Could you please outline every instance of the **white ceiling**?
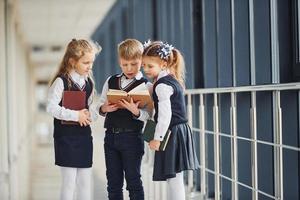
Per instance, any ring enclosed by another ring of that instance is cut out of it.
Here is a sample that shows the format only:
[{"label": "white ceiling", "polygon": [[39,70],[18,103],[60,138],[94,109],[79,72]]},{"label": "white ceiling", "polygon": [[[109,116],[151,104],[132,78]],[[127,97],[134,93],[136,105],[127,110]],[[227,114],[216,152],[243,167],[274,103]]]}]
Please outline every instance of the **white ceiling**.
[{"label": "white ceiling", "polygon": [[[31,59],[36,67],[36,74],[38,79],[49,79],[49,72],[55,70],[64,52],[64,49],[67,43],[73,38],[87,38],[91,35],[113,5],[116,0],[19,0],[19,4],[18,6],[20,27],[27,44],[31,47]],[[62,46],[61,51],[52,51],[51,49],[56,46]],[[40,47],[41,51],[32,51],[33,47]]]}]

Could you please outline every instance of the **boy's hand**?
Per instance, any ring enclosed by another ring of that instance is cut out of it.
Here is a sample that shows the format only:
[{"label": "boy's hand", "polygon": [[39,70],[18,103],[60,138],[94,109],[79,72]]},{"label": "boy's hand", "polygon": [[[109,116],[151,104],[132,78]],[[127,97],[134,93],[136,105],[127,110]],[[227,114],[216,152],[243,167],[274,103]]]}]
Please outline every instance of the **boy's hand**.
[{"label": "boy's hand", "polygon": [[134,104],[132,97],[130,100],[130,102],[129,102],[124,99],[123,99],[118,102],[119,104],[120,105],[128,110],[134,115],[137,117],[139,117],[140,113],[140,111],[138,107],[140,103],[140,101],[139,101],[135,103]]},{"label": "boy's hand", "polygon": [[103,113],[113,112],[117,110],[118,110],[118,105],[116,104],[111,104],[107,101],[100,107],[100,111]]},{"label": "boy's hand", "polygon": [[83,109],[79,111],[78,112],[79,118],[78,123],[79,121],[80,126],[86,126],[90,125],[91,121],[90,117],[90,113],[87,109]]},{"label": "boy's hand", "polygon": [[149,142],[149,146],[151,150],[159,151],[160,143],[162,143],[158,140],[152,140]]}]

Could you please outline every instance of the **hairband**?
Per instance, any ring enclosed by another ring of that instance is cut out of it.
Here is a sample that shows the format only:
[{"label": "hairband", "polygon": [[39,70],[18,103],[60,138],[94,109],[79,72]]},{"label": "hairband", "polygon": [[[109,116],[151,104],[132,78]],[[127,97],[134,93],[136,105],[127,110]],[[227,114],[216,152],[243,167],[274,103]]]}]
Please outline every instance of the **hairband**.
[{"label": "hairband", "polygon": [[[156,52],[160,57],[160,58],[165,60],[169,57],[171,53],[174,48],[174,47],[166,42],[160,42],[160,45]],[[149,39],[146,41],[145,41],[143,45],[144,49],[145,49],[151,45],[152,43],[153,42]]]},{"label": "hairband", "polygon": [[151,45],[152,41],[149,39],[146,41],[145,41],[143,45],[144,49],[145,49]]}]

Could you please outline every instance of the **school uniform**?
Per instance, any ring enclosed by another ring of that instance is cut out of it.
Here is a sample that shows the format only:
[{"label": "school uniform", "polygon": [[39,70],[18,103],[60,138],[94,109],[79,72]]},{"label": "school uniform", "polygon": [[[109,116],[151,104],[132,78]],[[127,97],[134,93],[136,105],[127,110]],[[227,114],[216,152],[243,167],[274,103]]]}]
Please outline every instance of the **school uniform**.
[{"label": "school uniform", "polygon": [[176,174],[185,170],[194,170],[199,168],[199,164],[196,153],[193,134],[187,122],[185,101],[182,87],[178,81],[166,70],[163,70],[159,75],[157,80],[153,86],[153,98],[155,110],[154,120],[157,122],[154,139],[162,141],[168,128],[172,131],[167,145],[165,151],[156,151],[155,155],[153,177],[153,181],[164,181],[168,179],[176,177]]},{"label": "school uniform", "polygon": [[[144,142],[141,134],[144,123],[145,120],[149,118],[149,113],[144,110],[140,109],[140,116],[136,117],[129,111],[126,109],[118,109],[117,111],[106,113],[104,127],[106,128],[106,132],[104,140],[104,147],[106,166],[106,172],[108,184],[107,191],[108,189],[108,198],[111,200],[118,200],[123,199],[123,193],[122,191],[124,176],[126,180],[127,186],[126,188],[129,192],[129,196],[131,200],[144,200],[144,192],[141,177],[141,163],[144,152]],[[148,85],[146,79],[142,77],[141,71],[132,79],[127,79],[124,74],[119,74],[109,77],[104,84],[100,100],[102,103],[99,107],[107,100],[106,94],[109,89],[116,89],[128,92],[137,86],[144,83]]]},{"label": "school uniform", "polygon": [[[68,77],[62,75],[57,78],[50,89],[51,97],[48,101],[47,111],[54,116],[54,142],[55,160],[55,164],[62,167],[83,168],[90,168],[92,165],[93,148],[91,130],[91,126],[70,125],[62,124],[62,120],[74,121],[78,121],[78,111],[70,110],[62,107],[62,97],[63,91],[71,90],[72,91],[86,91],[86,99],[85,106],[88,110],[91,102],[92,101],[90,97],[93,89],[93,85],[90,79],[86,77],[82,77],[73,70]],[[68,80],[70,81],[68,84]]]}]

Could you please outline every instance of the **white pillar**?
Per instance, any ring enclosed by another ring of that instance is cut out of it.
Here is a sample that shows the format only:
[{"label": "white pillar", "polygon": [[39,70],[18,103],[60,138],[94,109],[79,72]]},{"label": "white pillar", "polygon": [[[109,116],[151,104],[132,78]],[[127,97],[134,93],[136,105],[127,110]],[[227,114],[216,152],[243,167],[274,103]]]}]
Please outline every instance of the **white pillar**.
[{"label": "white pillar", "polygon": [[1,109],[0,116],[0,153],[0,199],[9,199],[9,192],[8,159],[8,153],[7,136],[8,135],[7,128],[7,112],[6,108],[7,104],[6,93],[7,95],[6,74],[6,51],[5,47],[7,42],[6,38],[5,15],[5,1],[0,1],[0,49],[3,49],[0,52],[0,111]]},{"label": "white pillar", "polygon": [[16,119],[16,115],[17,111],[16,106],[17,105],[16,100],[17,99],[16,92],[16,72],[15,68],[16,66],[15,62],[16,58],[15,51],[15,28],[13,10],[13,4],[9,3],[6,7],[6,13],[7,20],[6,18],[7,38],[6,36],[7,42],[7,60],[6,67],[7,74],[6,78],[7,84],[7,105],[8,113],[7,111],[8,129],[8,144],[9,166],[9,174],[10,196],[11,200],[19,199],[18,192],[18,188],[17,181],[18,183],[17,175],[17,171],[16,162],[18,158],[17,151],[17,144],[18,138],[16,134],[17,132],[17,127],[18,123]]},{"label": "white pillar", "polygon": [[17,27],[18,21],[16,10],[17,1],[4,0],[0,2],[0,41],[1,49],[6,50],[0,52],[0,95],[0,108],[2,112],[0,114],[1,118],[0,123],[0,176],[0,199],[17,200],[21,199],[25,200],[29,199],[30,188],[29,167],[30,160],[29,153],[30,141],[31,135],[29,129],[29,125],[32,118],[32,113],[28,104],[28,99],[32,96],[29,92],[30,73],[28,65],[27,52],[22,37],[22,31]]}]

